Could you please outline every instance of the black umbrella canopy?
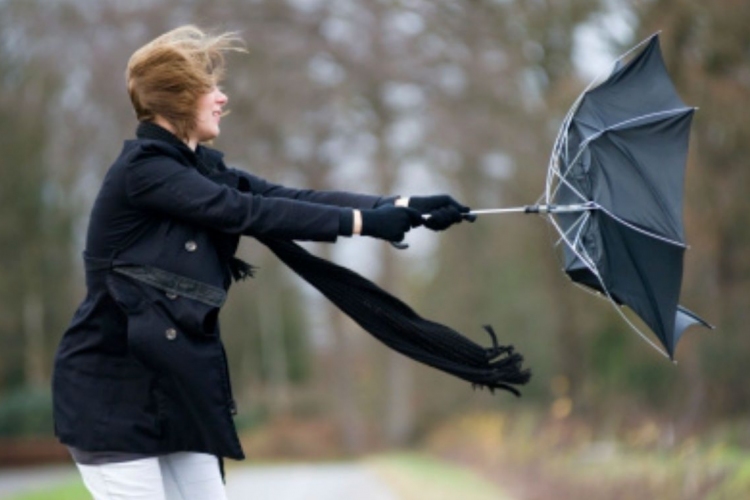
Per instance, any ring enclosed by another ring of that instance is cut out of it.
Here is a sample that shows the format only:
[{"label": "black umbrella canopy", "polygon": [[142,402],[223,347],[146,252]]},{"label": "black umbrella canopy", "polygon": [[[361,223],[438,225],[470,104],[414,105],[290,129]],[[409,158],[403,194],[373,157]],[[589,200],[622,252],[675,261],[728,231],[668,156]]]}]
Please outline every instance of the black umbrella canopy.
[{"label": "black umbrella canopy", "polygon": [[685,328],[697,323],[709,326],[706,322],[678,305],[681,286],[685,246],[682,213],[684,175],[690,128],[694,108],[686,106],[678,96],[664,65],[657,36],[652,36],[632,59],[618,65],[604,82],[584,93],[565,123],[552,160],[558,177],[555,189],[549,193],[549,202],[556,205],[588,204],[592,209],[575,213],[557,213],[555,217],[564,241],[565,270],[574,281],[605,294],[615,302],[630,307],[650,328],[673,359],[676,344]]}]

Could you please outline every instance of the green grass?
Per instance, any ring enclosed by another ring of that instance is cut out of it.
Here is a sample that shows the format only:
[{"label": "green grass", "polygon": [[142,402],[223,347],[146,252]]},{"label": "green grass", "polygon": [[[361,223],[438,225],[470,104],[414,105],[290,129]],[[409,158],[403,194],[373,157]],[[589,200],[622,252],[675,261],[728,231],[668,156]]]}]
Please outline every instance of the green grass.
[{"label": "green grass", "polygon": [[421,500],[427,498],[434,500],[454,500],[458,498],[462,500],[511,500],[497,486],[468,469],[417,453],[394,453],[370,457],[364,462],[388,484],[400,500]]},{"label": "green grass", "polygon": [[478,412],[461,415],[435,428],[425,440],[424,449],[434,456],[458,456],[479,470],[492,471],[494,482],[524,489],[529,486],[533,487],[536,498],[655,498],[662,500],[700,499],[705,500],[750,499],[750,449],[746,422],[717,424],[713,428],[682,437],[668,445],[661,439],[665,428],[656,420],[647,420],[631,426],[610,426],[618,432],[603,431],[604,424],[578,419],[570,419],[566,421],[545,420],[541,413],[525,413]]},{"label": "green grass", "polygon": [[10,497],[8,500],[91,500],[91,497],[84,485],[79,479],[71,482],[66,483],[53,487],[38,490]]}]

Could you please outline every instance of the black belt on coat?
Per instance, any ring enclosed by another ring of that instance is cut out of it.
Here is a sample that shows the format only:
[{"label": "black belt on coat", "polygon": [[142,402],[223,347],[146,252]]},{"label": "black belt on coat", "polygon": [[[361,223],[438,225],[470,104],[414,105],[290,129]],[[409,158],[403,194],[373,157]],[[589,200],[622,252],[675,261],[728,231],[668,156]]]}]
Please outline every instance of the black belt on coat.
[{"label": "black belt on coat", "polygon": [[144,266],[121,262],[110,259],[90,257],[84,252],[85,270],[93,271],[111,270],[161,290],[168,293],[192,299],[214,307],[220,307],[224,304],[227,295],[225,290],[199,281],[151,266]]}]

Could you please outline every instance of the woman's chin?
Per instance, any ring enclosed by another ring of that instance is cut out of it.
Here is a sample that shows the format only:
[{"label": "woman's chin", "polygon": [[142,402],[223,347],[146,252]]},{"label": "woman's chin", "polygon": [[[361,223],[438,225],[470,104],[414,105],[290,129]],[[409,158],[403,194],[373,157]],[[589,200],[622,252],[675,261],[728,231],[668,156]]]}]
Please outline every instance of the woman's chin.
[{"label": "woman's chin", "polygon": [[206,143],[211,141],[217,138],[220,134],[220,130],[217,128],[216,130],[211,132],[212,133],[206,133],[201,136],[200,143]]}]

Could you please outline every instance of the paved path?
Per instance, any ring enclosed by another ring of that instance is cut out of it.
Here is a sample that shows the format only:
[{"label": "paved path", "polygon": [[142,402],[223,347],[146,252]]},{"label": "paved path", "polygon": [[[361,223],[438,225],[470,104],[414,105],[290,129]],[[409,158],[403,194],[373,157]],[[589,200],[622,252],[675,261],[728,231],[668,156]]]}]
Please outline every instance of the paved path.
[{"label": "paved path", "polygon": [[[362,465],[355,463],[325,464],[310,464],[239,466],[227,468],[227,491],[229,500],[265,499],[280,500],[399,500],[375,474]],[[61,483],[67,483],[79,477],[74,465],[68,466],[54,466],[29,469],[0,469],[0,500],[27,491],[49,488]]]},{"label": "paved path", "polygon": [[59,465],[28,468],[20,468],[0,469],[0,500],[26,491],[42,489],[55,486],[56,484],[67,483],[79,477],[76,467],[72,463],[69,465]]},{"label": "paved path", "polygon": [[269,465],[231,468],[227,470],[227,489],[229,500],[263,499],[286,500],[398,500],[394,493],[374,474],[364,466],[356,463],[324,464]]}]

